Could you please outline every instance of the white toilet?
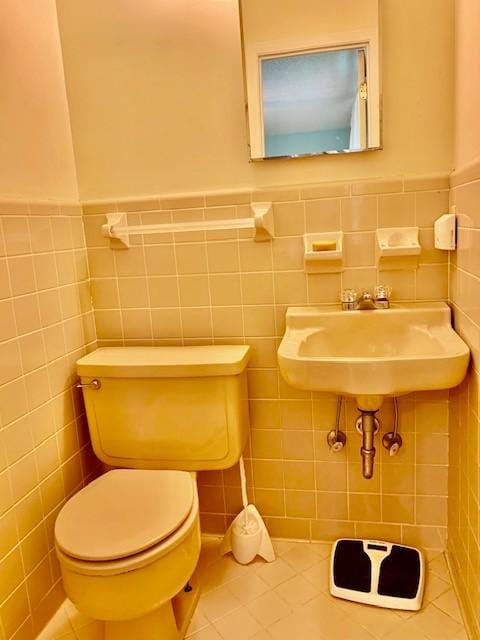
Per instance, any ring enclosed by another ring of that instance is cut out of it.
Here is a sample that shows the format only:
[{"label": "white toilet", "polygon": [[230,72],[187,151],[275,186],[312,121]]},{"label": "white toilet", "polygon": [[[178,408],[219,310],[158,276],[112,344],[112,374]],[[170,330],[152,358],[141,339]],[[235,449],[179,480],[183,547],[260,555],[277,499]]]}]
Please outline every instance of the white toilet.
[{"label": "white toilet", "polygon": [[59,513],[55,527],[55,541],[66,593],[82,613],[105,622],[105,637],[109,640],[180,640],[184,635],[198,598],[198,584],[188,585],[198,560],[201,543],[195,470],[226,469],[237,462],[245,445],[249,427],[246,375],[249,347],[241,345],[223,346],[171,347],[127,347],[101,348],[80,359],[76,366],[83,388],[88,423],[94,451],[100,460],[115,468],[102,475],[72,497]]}]

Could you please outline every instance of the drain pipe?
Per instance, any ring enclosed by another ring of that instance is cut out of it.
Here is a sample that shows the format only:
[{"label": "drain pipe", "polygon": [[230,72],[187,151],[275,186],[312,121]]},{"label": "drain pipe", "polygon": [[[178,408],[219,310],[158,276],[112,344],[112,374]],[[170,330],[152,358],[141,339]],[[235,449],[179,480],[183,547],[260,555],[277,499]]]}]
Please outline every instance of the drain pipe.
[{"label": "drain pipe", "polygon": [[357,429],[362,435],[362,445],[360,449],[362,460],[362,469],[363,477],[370,480],[373,476],[374,464],[374,460],[376,452],[374,445],[374,437],[379,428],[379,421],[375,415],[376,411],[365,411],[361,410],[361,414],[357,420],[356,425]]}]

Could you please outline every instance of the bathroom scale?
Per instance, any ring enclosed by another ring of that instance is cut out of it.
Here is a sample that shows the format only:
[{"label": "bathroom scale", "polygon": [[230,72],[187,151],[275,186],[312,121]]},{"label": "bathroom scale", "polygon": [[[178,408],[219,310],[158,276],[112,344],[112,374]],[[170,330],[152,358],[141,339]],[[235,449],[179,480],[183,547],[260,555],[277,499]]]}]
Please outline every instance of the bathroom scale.
[{"label": "bathroom scale", "polygon": [[335,542],[332,550],[330,570],[330,593],[336,597],[356,602],[388,608],[408,610],[420,610],[424,590],[425,574],[425,565],[422,553],[414,547],[380,541],[359,539],[340,539]]}]

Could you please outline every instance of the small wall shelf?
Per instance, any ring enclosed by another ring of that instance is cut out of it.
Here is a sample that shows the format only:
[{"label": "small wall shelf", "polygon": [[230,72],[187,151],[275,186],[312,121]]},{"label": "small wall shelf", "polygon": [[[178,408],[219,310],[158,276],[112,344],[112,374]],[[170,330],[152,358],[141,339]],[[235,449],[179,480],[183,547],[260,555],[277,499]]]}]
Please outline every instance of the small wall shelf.
[{"label": "small wall shelf", "polygon": [[205,220],[192,222],[167,223],[147,225],[127,225],[127,213],[115,213],[106,215],[107,221],[102,227],[102,235],[110,239],[110,248],[115,249],[125,249],[130,247],[130,235],[141,235],[178,232],[219,230],[251,228],[255,230],[254,241],[259,242],[271,240],[274,236],[274,224],[272,202],[257,202],[251,203],[252,217],[235,219],[213,220]]},{"label": "small wall shelf", "polygon": [[304,258],[305,271],[308,273],[318,273],[341,272],[343,268],[343,232],[328,232],[324,233],[320,233],[304,234],[304,241],[305,251]]},{"label": "small wall shelf", "polygon": [[376,234],[376,250],[377,264],[383,268],[396,269],[417,269],[421,248],[418,237],[419,233],[418,227],[396,227],[394,228],[385,228],[377,229]]}]

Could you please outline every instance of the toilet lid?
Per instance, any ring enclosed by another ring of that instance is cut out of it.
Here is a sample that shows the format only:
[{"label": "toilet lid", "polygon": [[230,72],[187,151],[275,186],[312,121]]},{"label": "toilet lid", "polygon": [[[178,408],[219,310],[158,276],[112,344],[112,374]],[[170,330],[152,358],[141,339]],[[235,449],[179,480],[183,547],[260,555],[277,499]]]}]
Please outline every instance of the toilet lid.
[{"label": "toilet lid", "polygon": [[72,497],[61,510],[55,525],[56,542],[62,551],[75,558],[92,561],[103,561],[123,558],[143,551],[159,543],[180,527],[191,511],[194,498],[194,481],[190,473],[177,471],[125,470],[125,469],[109,471],[92,482]]}]

